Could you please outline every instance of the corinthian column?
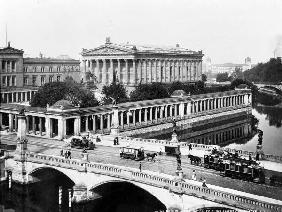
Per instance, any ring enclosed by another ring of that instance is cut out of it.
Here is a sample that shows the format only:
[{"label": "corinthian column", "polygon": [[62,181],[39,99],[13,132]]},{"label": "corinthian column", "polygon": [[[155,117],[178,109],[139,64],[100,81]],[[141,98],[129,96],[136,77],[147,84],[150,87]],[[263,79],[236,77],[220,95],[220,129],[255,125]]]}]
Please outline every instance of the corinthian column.
[{"label": "corinthian column", "polygon": [[107,76],[106,69],[106,60],[105,59],[101,60],[103,61],[102,72],[102,84],[104,84],[105,86],[106,82],[106,74]]},{"label": "corinthian column", "polygon": [[111,84],[113,81],[113,71],[114,73],[113,66],[113,61],[114,60],[110,59],[110,64],[109,75],[108,79],[109,79],[108,83]]},{"label": "corinthian column", "polygon": [[124,84],[129,84],[128,75],[128,61],[129,60],[125,59],[125,66],[124,79]]},{"label": "corinthian column", "polygon": [[134,86],[136,83],[137,74],[136,71],[137,73],[136,64],[136,60],[133,59],[132,61],[133,63],[133,69],[132,73],[130,77],[131,77],[131,82]]}]

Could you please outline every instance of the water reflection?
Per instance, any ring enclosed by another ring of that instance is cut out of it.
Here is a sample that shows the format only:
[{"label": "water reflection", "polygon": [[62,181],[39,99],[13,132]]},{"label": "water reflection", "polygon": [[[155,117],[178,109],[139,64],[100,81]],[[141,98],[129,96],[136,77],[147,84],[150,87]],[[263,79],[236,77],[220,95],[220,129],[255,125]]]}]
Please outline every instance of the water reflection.
[{"label": "water reflection", "polygon": [[[203,122],[195,125],[191,128],[183,129],[177,131],[178,139],[182,142],[194,143],[205,144],[215,144],[221,146],[225,146],[231,143],[246,144],[256,133],[256,128],[257,122],[253,115],[243,115],[242,116],[226,119],[228,120],[207,123]],[[172,129],[170,128],[158,132],[154,132],[143,134],[136,135],[136,137],[151,138],[159,139],[170,140],[172,135]]]},{"label": "water reflection", "polygon": [[266,106],[259,105],[255,106],[255,108],[258,112],[258,113],[262,114],[266,114],[266,120],[268,120],[269,126],[274,126],[278,128],[281,127],[282,123],[282,108],[276,107],[272,107]]}]

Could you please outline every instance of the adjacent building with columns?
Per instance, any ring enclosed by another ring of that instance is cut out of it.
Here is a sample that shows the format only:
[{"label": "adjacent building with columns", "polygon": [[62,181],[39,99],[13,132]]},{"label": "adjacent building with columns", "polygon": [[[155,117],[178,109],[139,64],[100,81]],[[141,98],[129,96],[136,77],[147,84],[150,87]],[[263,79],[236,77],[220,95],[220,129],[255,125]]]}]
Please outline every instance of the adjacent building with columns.
[{"label": "adjacent building with columns", "polygon": [[118,81],[127,86],[128,87],[133,87],[141,83],[143,84],[156,82],[171,83],[176,81],[185,82],[195,82],[201,80],[202,68],[202,59],[203,55],[202,51],[194,51],[182,48],[178,45],[174,48],[161,48],[155,47],[139,46],[128,44],[113,44],[108,37],[105,44],[93,49],[83,49],[81,56],[81,70],[84,82],[94,80],[96,85],[99,87],[110,84],[114,81]]},{"label": "adjacent building with columns", "polygon": [[6,48],[0,48],[0,64],[1,98],[1,103],[10,103],[29,102],[33,95],[37,92],[38,88],[46,83],[56,81],[62,81],[68,76],[72,77],[75,80],[80,81],[80,64],[79,60],[77,60],[66,58],[46,58],[42,57],[38,58],[23,58],[24,51],[10,47],[10,42]]}]

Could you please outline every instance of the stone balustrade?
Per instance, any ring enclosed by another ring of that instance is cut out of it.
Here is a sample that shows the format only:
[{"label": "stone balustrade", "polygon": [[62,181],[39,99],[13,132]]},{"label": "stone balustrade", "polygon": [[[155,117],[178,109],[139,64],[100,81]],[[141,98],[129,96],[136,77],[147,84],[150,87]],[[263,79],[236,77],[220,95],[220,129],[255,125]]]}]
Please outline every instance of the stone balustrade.
[{"label": "stone balustrade", "polygon": [[265,202],[247,197],[242,196],[231,193],[203,187],[196,185],[191,184],[187,182],[181,181],[176,181],[167,177],[160,176],[156,173],[147,173],[136,171],[138,170],[113,165],[90,162],[74,159],[65,159],[61,157],[32,153],[27,153],[27,162],[39,163],[54,166],[71,169],[79,171],[84,171],[96,173],[119,178],[127,180],[134,181],[170,190],[170,191],[194,196],[223,204],[230,205],[234,207],[250,210],[250,209],[259,211],[270,212],[282,212],[282,206],[280,205]]}]

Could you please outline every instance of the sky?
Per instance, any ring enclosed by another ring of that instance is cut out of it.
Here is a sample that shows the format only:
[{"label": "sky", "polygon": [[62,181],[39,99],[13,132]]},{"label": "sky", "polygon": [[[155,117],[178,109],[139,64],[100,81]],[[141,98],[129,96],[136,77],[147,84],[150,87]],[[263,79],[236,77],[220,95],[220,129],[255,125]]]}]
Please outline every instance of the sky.
[{"label": "sky", "polygon": [[55,57],[59,55],[66,54],[73,58],[78,58],[82,48],[91,49],[105,43],[106,37],[110,37],[113,43],[130,43],[138,45],[171,46],[178,44],[182,47],[197,51],[202,49],[206,56],[210,57],[213,63],[224,63],[228,62],[243,63],[246,57],[251,57],[254,64],[258,62],[267,62],[274,54],[274,50],[282,34],[282,0],[78,0],[0,0],[0,46],[4,47],[6,43],[6,24],[7,26],[8,41],[11,41],[11,46],[25,51],[25,57],[37,57],[41,51],[46,57]]}]

